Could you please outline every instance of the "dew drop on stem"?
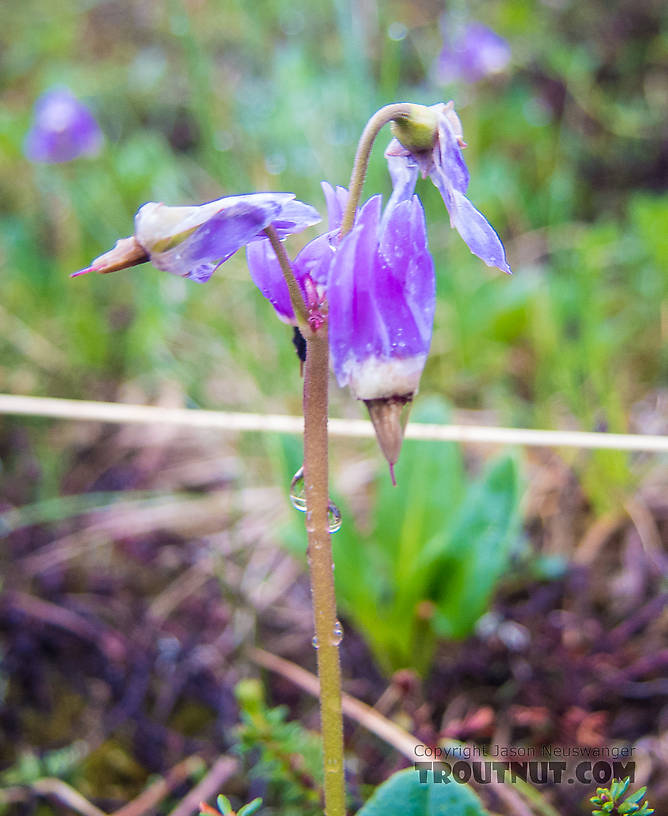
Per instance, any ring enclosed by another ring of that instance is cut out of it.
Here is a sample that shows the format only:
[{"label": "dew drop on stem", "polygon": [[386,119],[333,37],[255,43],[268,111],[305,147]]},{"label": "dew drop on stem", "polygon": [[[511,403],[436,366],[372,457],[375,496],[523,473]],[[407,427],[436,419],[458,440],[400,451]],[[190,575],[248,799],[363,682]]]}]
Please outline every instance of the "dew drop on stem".
[{"label": "dew drop on stem", "polygon": [[[302,465],[294,475],[291,482],[289,495],[290,501],[294,508],[301,512],[307,512],[305,489],[304,469]],[[337,505],[330,501],[328,505],[328,531],[331,533],[337,532],[342,526],[342,515]],[[307,526],[312,520],[309,513],[307,514]]]},{"label": "dew drop on stem", "polygon": [[301,512],[306,512],[305,484],[304,479],[304,470],[302,465],[297,471],[292,478],[289,497],[293,507]]},{"label": "dew drop on stem", "polygon": [[334,503],[330,501],[328,507],[328,529],[330,533],[335,533],[342,527],[342,516],[340,510]]},{"label": "dew drop on stem", "polygon": [[332,645],[337,646],[340,644],[343,638],[343,628],[340,622],[337,620],[334,625],[333,632],[332,641]]}]

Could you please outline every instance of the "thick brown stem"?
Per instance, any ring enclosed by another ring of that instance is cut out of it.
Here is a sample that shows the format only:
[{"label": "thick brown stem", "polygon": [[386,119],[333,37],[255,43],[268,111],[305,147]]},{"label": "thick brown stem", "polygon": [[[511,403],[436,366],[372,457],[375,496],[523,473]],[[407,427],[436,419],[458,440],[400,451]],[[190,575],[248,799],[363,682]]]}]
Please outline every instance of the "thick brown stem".
[{"label": "thick brown stem", "polygon": [[312,591],[319,682],[324,769],[325,808],[327,816],[345,816],[345,800],[341,690],[341,676],[339,659],[336,609],[331,542],[328,520],[329,493],[328,484],[328,442],[327,429],[329,356],[327,332],[325,326],[316,333],[312,333],[307,338],[303,404],[305,424],[304,439],[304,478],[306,505],[306,525],[308,537],[308,557]]}]

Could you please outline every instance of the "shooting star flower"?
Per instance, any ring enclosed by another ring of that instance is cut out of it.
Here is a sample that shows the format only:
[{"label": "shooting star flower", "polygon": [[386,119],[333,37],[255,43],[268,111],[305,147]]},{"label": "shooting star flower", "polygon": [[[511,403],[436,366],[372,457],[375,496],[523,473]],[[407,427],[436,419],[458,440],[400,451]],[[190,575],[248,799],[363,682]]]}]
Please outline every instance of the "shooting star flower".
[{"label": "shooting star flower", "polygon": [[223,198],[197,206],[174,207],[152,202],[143,205],[135,215],[135,236],[119,240],[113,249],[94,260],[90,266],[73,274],[78,275],[93,271],[107,273],[150,260],[156,268],[202,283],[207,281],[216,269],[243,246],[261,239],[265,228],[272,224],[280,238],[300,231],[320,221],[320,216],[315,209],[299,201],[290,193],[258,193]]},{"label": "shooting star flower", "polygon": [[463,26],[452,24],[447,18],[444,22],[444,45],[436,65],[436,75],[441,82],[454,83],[459,82],[474,83],[504,70],[511,60],[511,48],[506,40],[490,28],[479,22],[472,21]]},{"label": "shooting star flower", "polygon": [[89,108],[79,100],[65,87],[50,89],[38,99],[35,105],[32,124],[24,142],[24,152],[28,159],[37,163],[61,163],[70,161],[83,156],[95,156],[101,151],[104,140],[99,125]]},{"label": "shooting star flower", "polygon": [[409,129],[400,122],[393,124],[394,139],[390,143],[385,153],[394,188],[390,205],[411,195],[415,187],[419,172],[425,179],[428,175],[441,194],[450,217],[451,227],[456,229],[471,251],[489,266],[511,274],[503,245],[498,235],[486,219],[471,203],[465,195],[469,184],[469,173],[462,155],[462,148],[466,146],[463,137],[461,122],[455,111],[453,102],[431,106],[434,116],[434,135],[432,146],[426,149],[411,146]]}]

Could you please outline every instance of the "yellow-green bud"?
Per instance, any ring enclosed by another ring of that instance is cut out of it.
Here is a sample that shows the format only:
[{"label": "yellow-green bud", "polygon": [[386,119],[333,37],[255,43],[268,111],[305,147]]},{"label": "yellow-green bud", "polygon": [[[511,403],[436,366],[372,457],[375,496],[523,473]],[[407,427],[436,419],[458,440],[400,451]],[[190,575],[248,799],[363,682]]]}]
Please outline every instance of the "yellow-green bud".
[{"label": "yellow-green bud", "polygon": [[414,104],[410,106],[409,113],[405,116],[399,117],[391,123],[391,130],[394,137],[410,152],[419,152],[431,150],[436,140],[438,133],[438,116],[433,107]]},{"label": "yellow-green bud", "polygon": [[264,703],[264,693],[262,685],[256,678],[247,678],[238,682],[234,690],[238,703],[242,709],[252,716],[259,713]]}]

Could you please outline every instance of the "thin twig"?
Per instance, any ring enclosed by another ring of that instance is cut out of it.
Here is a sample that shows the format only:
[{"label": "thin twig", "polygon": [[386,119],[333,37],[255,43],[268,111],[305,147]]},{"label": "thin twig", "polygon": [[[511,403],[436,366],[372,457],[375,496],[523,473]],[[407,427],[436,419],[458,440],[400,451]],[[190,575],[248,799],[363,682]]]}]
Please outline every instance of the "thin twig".
[{"label": "thin twig", "polygon": [[198,811],[199,803],[219,793],[229,778],[236,772],[238,765],[237,760],[231,757],[223,755],[216,761],[211,769],[206,775],[181,801],[170,813],[169,816],[191,816]]},{"label": "thin twig", "polygon": [[82,639],[95,643],[102,652],[110,659],[116,661],[122,660],[126,654],[126,645],[121,635],[100,622],[93,623],[77,613],[67,608],[25,593],[17,591],[11,591],[4,594],[4,603],[12,608],[46,624],[60,628]]},{"label": "thin twig", "polygon": [[[229,432],[260,432],[298,434],[303,433],[303,419],[297,416],[163,408],[151,406],[0,394],[0,414],[57,418],[75,421],[91,421],[133,424],[172,424],[192,429],[216,429]],[[563,447],[654,452],[668,452],[668,436],[637,434],[620,434],[596,432],[541,430],[471,425],[447,425],[412,423],[406,429],[406,438],[430,441],[453,441],[463,443],[517,445],[535,447]],[[329,419],[329,432],[332,436],[356,438],[374,438],[374,430],[370,422],[363,420]]]},{"label": "thin twig", "polygon": [[110,816],[143,816],[154,808],[175,788],[183,782],[191,775],[201,769],[204,763],[200,756],[193,755],[180,762],[168,771],[165,776],[152,784],[133,800],[118,810],[114,811]]},{"label": "thin twig", "polygon": [[[343,692],[342,697],[342,707],[345,714],[376,735],[410,760],[414,761],[416,757],[415,747],[422,743],[406,731],[382,715],[372,707]],[[313,674],[293,663],[261,649],[253,649],[250,653],[251,659],[258,664],[285,677],[307,692],[316,697],[319,693],[319,681]]]},{"label": "thin twig", "polygon": [[107,814],[89,801],[73,788],[62,780],[55,778],[43,778],[32,783],[31,788],[40,795],[54,797],[73,810],[84,816],[107,816]]},{"label": "thin twig", "polygon": [[[415,762],[417,756],[416,747],[423,747],[424,743],[368,705],[343,692],[342,697],[343,713],[393,747],[410,761]],[[318,679],[311,673],[291,662],[260,649],[254,649],[250,651],[250,658],[258,664],[285,677],[307,692],[317,697],[319,692]],[[529,784],[517,778],[515,785],[532,804],[535,810],[545,816],[559,816],[556,810],[539,795]],[[517,814],[530,814],[523,800],[514,789],[502,783],[493,781],[490,786],[510,805],[513,816]],[[448,745],[461,747],[463,744],[453,740],[448,740]]]}]

